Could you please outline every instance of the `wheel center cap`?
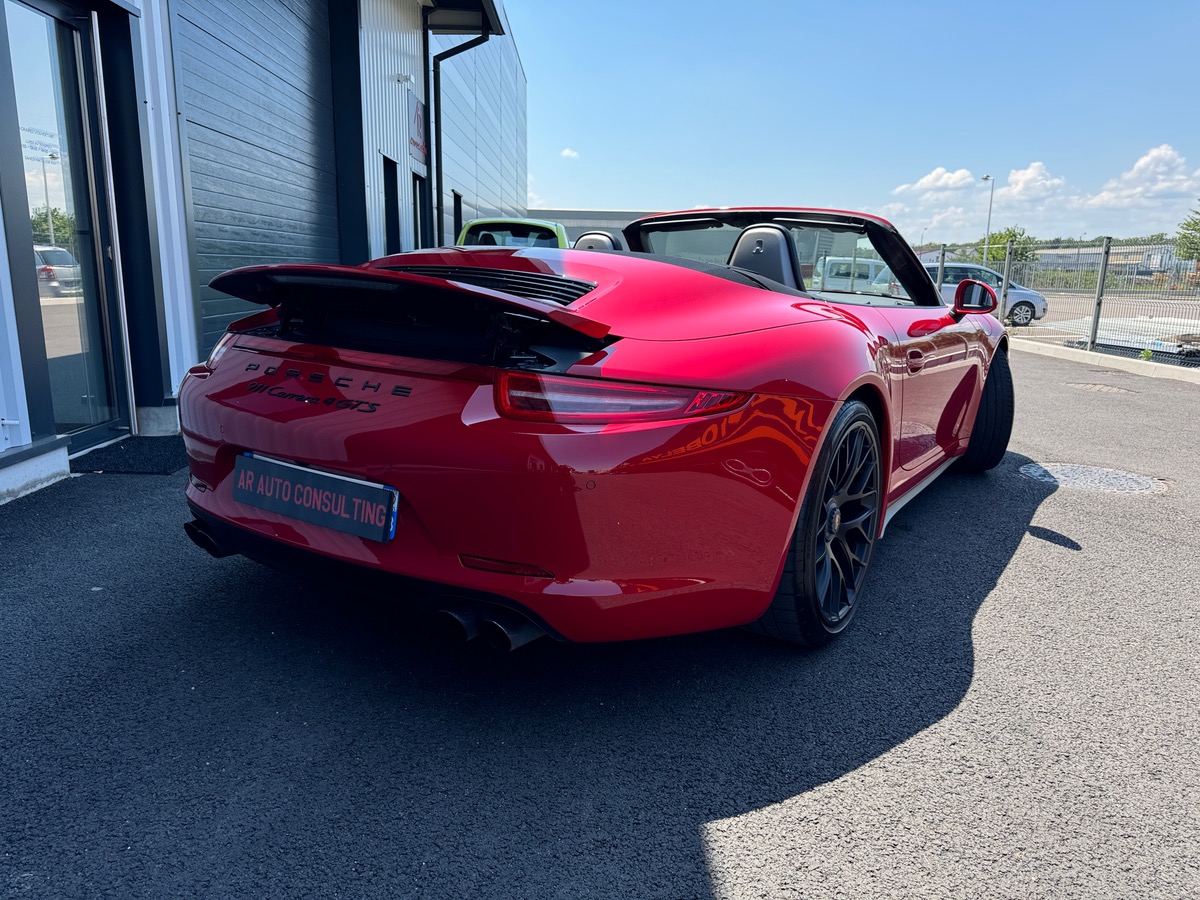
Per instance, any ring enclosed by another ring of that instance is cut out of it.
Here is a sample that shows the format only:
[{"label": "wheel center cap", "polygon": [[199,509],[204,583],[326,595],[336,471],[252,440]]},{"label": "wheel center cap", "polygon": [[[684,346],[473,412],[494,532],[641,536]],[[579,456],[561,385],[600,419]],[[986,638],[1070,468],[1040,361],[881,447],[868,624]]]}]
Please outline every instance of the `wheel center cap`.
[{"label": "wheel center cap", "polygon": [[841,526],[842,520],[841,512],[839,507],[834,501],[830,501],[827,510],[827,515],[826,530],[830,538],[836,535]]}]

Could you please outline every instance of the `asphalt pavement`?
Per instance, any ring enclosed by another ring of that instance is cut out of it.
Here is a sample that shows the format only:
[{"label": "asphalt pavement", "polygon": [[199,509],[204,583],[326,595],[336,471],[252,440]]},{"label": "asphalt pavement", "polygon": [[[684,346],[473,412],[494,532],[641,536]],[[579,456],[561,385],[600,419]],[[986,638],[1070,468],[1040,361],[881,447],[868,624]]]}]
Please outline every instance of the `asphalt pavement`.
[{"label": "asphalt pavement", "polygon": [[[621,645],[564,645],[542,640],[504,658],[442,641],[404,602],[373,585],[299,580],[239,558],[212,560],[184,538],[183,474],[86,473],[0,507],[0,895],[16,897],[383,897],[461,898],[1098,897],[1176,898],[1200,895],[1200,592],[1196,591],[1200,538],[1200,386],[1016,350],[1012,357],[1019,409],[1009,456],[987,476],[947,475],[899,513],[876,552],[866,600],[852,629],[826,650],[807,654],[736,630]],[[1071,464],[1138,475],[1069,481]]]}]

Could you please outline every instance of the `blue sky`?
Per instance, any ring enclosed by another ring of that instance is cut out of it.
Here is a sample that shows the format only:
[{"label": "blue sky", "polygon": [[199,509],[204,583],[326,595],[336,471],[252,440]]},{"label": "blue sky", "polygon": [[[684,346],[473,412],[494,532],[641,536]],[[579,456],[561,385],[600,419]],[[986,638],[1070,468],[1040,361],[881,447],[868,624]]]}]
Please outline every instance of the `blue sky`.
[{"label": "blue sky", "polygon": [[965,241],[981,237],[987,226],[989,185],[981,176],[995,176],[992,229],[1018,224],[1039,238],[1170,233],[1200,200],[1200,2],[1012,2],[1004,4],[702,0],[504,0],[528,83],[530,207],[655,210],[728,205],[812,205],[861,210],[889,217],[911,241]]}]

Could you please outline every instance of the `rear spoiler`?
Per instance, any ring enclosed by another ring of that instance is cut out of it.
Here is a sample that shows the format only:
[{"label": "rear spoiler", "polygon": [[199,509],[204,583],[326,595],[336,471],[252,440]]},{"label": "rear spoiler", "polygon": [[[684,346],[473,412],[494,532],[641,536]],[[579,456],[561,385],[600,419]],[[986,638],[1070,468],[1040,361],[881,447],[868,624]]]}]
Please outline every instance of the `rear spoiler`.
[{"label": "rear spoiler", "polygon": [[492,304],[501,309],[539,317],[591,338],[599,340],[609,335],[610,326],[542,301],[525,298],[480,286],[446,279],[392,270],[334,265],[297,264],[271,264],[238,268],[219,275],[209,283],[213,289],[249,302],[276,307],[289,298],[303,297],[306,303],[316,302],[335,304],[349,295],[358,300],[377,298],[381,303],[410,291],[419,291]]}]

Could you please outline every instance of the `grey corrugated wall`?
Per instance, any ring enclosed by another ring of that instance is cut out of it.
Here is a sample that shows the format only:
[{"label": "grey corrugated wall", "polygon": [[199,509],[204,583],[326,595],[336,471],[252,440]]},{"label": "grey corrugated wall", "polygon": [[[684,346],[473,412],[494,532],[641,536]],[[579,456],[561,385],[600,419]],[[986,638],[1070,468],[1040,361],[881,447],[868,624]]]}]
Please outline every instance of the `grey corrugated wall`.
[{"label": "grey corrugated wall", "polygon": [[[452,191],[463,195],[464,219],[482,216],[525,216],[528,196],[527,163],[526,78],[510,26],[507,34],[493,36],[488,42],[446,61],[442,69],[444,197],[444,225],[447,244],[454,242]],[[462,43],[467,36],[436,36],[431,43],[431,53],[436,54]]]},{"label": "grey corrugated wall", "polygon": [[206,284],[212,277],[232,267],[269,262],[337,262],[339,257],[328,15],[327,0],[256,0],[252,4],[207,0],[171,0],[171,25],[192,241],[192,274],[199,306],[201,349],[207,352],[228,323],[255,307],[212,291]]}]

